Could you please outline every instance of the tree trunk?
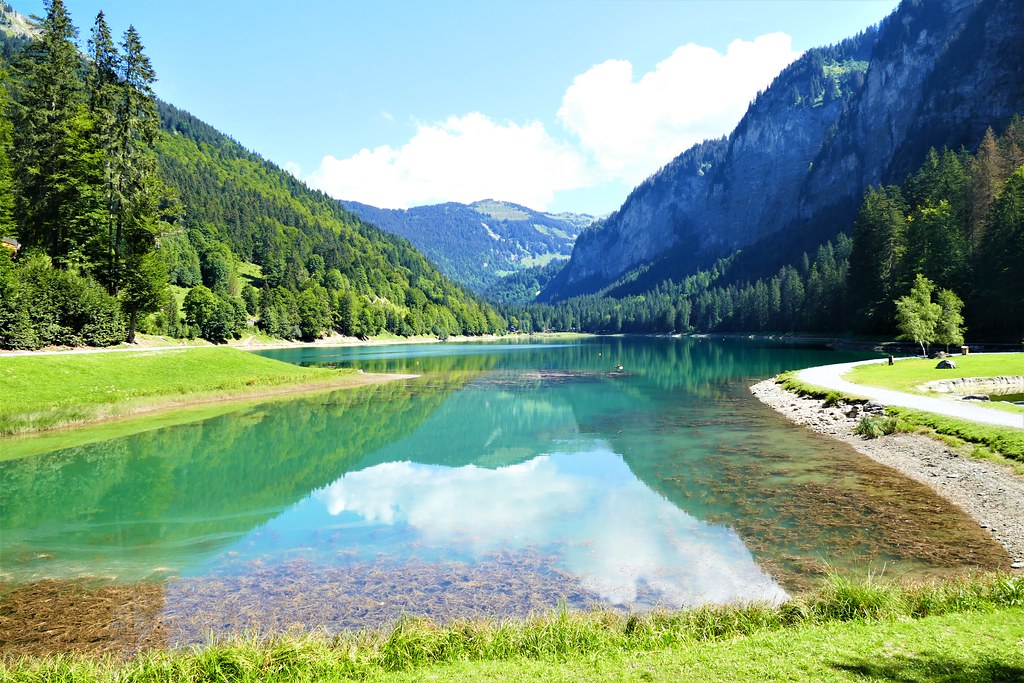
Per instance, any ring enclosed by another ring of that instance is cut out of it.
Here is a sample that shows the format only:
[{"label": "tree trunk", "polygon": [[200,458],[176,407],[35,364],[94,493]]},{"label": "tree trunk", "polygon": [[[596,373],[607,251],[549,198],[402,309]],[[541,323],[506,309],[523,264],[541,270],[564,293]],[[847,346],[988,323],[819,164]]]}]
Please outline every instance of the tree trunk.
[{"label": "tree trunk", "polygon": [[127,343],[131,344],[135,344],[135,337],[137,318],[137,311],[133,309],[130,313],[129,322],[128,332],[127,337]]}]

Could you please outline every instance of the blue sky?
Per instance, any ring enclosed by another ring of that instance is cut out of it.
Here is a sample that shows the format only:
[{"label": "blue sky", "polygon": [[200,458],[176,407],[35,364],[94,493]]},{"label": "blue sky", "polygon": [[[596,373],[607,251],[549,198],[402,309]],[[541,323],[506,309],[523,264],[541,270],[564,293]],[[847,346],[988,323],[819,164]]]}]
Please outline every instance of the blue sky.
[{"label": "blue sky", "polygon": [[[665,0],[622,2],[610,0],[504,0],[391,2],[223,0],[65,0],[84,45],[100,8],[117,36],[134,23],[158,74],[157,95],[199,117],[332,196],[394,208],[449,201],[467,202],[493,197],[548,210],[603,214],[618,208],[632,188],[694,142],[729,133],[758,89],[765,87],[781,68],[808,48],[834,43],[878,22],[895,8],[898,0]],[[43,14],[43,0],[10,0],[22,14]]]}]

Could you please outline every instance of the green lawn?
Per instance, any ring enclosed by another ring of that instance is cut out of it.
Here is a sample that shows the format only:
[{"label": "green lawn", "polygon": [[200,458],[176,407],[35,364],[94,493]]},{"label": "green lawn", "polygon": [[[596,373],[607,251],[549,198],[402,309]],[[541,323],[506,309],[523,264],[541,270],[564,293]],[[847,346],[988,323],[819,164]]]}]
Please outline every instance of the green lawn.
[{"label": "green lawn", "polygon": [[181,405],[200,401],[263,393],[291,386],[327,386],[345,382],[344,371],[300,367],[227,347],[204,347],[169,350],[79,354],[0,356],[0,383],[3,387],[4,400],[0,406],[0,436],[52,428],[137,412],[168,404]]},{"label": "green lawn", "polygon": [[[871,364],[858,366],[845,375],[844,379],[855,383],[881,387],[912,393],[921,393],[918,388],[931,381],[965,378],[1003,376],[1024,376],[1024,353],[1000,353],[998,354],[978,354],[951,357],[957,367],[949,370],[936,370],[937,360],[920,358],[902,359],[891,366],[885,363]],[[1007,403],[1009,409],[1020,408]]]}]

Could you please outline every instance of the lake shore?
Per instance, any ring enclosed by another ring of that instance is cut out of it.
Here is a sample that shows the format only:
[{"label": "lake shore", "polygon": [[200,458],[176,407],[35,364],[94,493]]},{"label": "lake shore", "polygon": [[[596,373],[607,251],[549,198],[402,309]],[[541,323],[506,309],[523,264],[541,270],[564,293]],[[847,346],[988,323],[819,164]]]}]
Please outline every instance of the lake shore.
[{"label": "lake shore", "polygon": [[0,358],[0,371],[4,375],[6,400],[0,407],[0,439],[57,431],[116,420],[222,403],[226,404],[326,390],[333,390],[416,377],[409,374],[380,374],[322,368],[306,368],[232,348],[222,347],[176,347],[168,349],[127,349],[125,353],[56,352],[10,355]]},{"label": "lake shore", "polygon": [[754,396],[792,422],[845,443],[866,456],[928,486],[941,496],[961,508],[1007,550],[1015,570],[1024,569],[1024,479],[1006,467],[960,455],[940,441],[918,434],[897,433],[874,439],[866,439],[854,433],[860,418],[846,415],[847,407],[825,407],[820,399],[799,396],[784,389],[772,379],[753,384],[750,389]]},{"label": "lake shore", "polygon": [[534,334],[482,335],[476,336],[458,335],[443,340],[433,336],[360,338],[335,334],[312,341],[273,339],[251,335],[219,345],[199,339],[183,340],[151,335],[139,335],[135,344],[123,344],[111,347],[52,347],[36,350],[20,350],[0,349],[0,357],[68,354],[113,353],[135,351],[151,351],[225,347],[249,350],[337,347],[364,347],[421,344],[487,342],[504,341],[576,339],[594,336],[582,333],[538,333]]}]

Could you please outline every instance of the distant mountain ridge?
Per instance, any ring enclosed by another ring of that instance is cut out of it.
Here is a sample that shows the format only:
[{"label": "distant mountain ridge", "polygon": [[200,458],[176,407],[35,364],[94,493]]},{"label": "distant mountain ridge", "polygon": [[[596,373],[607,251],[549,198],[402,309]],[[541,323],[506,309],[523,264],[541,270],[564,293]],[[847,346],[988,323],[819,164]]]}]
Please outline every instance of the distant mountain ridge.
[{"label": "distant mountain ridge", "polygon": [[453,280],[478,292],[484,292],[503,276],[515,273],[559,259],[568,259],[579,233],[595,221],[596,217],[584,214],[540,212],[518,204],[489,199],[468,204],[452,202],[402,209],[383,209],[353,201],[340,201],[347,210],[390,233],[406,238],[438,266],[440,270]]},{"label": "distant mountain ridge", "polygon": [[669,278],[677,281],[742,249],[733,263],[733,278],[755,278],[772,272],[841,232],[849,232],[863,193],[869,185],[898,183],[922,162],[929,147],[975,147],[989,125],[999,131],[1024,107],[1024,3],[1014,0],[905,0],[887,19],[837,46],[811,50],[783,71],[753,103],[729,137],[707,141],[690,148],[633,190],[620,209],[593,229],[581,234],[569,263],[542,294],[543,300],[554,301],[585,293],[628,294],[642,292]]}]

